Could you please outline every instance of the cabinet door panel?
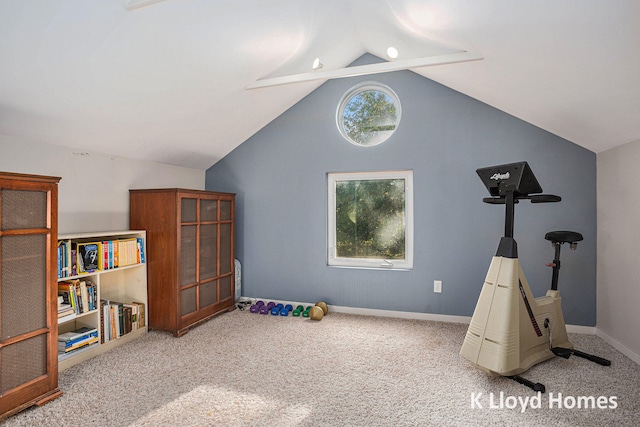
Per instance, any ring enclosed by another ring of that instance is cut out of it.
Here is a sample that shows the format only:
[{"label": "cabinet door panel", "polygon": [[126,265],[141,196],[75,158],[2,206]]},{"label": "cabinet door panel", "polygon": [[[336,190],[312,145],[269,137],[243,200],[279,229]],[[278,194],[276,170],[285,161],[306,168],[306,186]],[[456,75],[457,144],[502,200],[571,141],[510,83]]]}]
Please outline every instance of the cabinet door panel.
[{"label": "cabinet door panel", "polygon": [[217,288],[218,280],[209,282],[200,285],[200,309],[216,303],[218,302],[218,295]]},{"label": "cabinet door panel", "polygon": [[21,235],[17,236],[1,236],[1,274],[0,278],[1,288],[1,329],[0,336],[3,340],[12,337],[18,336],[47,326],[46,307],[47,283],[46,276],[46,237],[42,235]]},{"label": "cabinet door panel", "polygon": [[221,301],[231,297],[232,293],[232,276],[227,276],[220,279],[220,299]]},{"label": "cabinet door panel", "polygon": [[180,291],[181,315],[183,316],[190,313],[197,311],[196,296],[197,296],[196,289],[198,287],[192,287]]},{"label": "cabinet door panel", "polygon": [[217,221],[217,200],[200,199],[200,222]]},{"label": "cabinet door panel", "polygon": [[6,230],[38,228],[43,228],[47,227],[47,193],[42,191],[4,190],[2,192],[2,214],[1,229]]},{"label": "cabinet door panel", "polygon": [[217,273],[217,225],[215,224],[200,225],[200,242],[199,253],[200,257],[199,278],[200,282],[216,277]]},{"label": "cabinet door panel", "polygon": [[232,206],[232,202],[228,200],[221,200],[220,203],[220,220],[231,220],[233,217]]},{"label": "cabinet door panel", "polygon": [[193,225],[181,226],[181,237],[180,260],[180,285],[183,287],[196,282],[196,266],[197,244],[196,234],[197,230],[197,226]]},{"label": "cabinet door panel", "polygon": [[232,264],[233,260],[231,255],[232,249],[232,237],[231,232],[232,228],[231,224],[221,224],[220,227],[220,276],[231,272],[233,267]]},{"label": "cabinet door panel", "polygon": [[37,378],[47,374],[47,335],[43,334],[0,348],[0,369],[2,373],[0,384],[0,393],[2,394],[15,387],[19,386]]},{"label": "cabinet door panel", "polygon": [[181,198],[181,222],[185,223],[188,222],[195,222],[197,219],[197,199],[193,198]]}]

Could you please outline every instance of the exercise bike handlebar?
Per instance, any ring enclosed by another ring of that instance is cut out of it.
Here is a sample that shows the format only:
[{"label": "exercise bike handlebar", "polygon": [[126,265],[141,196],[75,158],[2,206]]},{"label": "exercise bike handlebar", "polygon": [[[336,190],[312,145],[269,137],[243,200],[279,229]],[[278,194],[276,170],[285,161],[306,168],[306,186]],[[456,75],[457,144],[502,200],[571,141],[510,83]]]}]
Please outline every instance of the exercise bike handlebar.
[{"label": "exercise bike handlebar", "polygon": [[527,199],[534,203],[558,202],[562,199],[558,196],[547,194],[539,194],[543,191],[527,162],[513,163],[477,169],[476,172],[489,192],[492,197],[484,198],[483,202],[491,204],[505,204],[505,237],[513,238],[515,205],[522,199]]},{"label": "exercise bike handlebar", "polygon": [[[533,203],[539,203],[560,202],[562,197],[558,196],[549,194],[540,194],[538,195],[521,195],[514,197],[514,203],[518,203],[520,199],[529,199]],[[489,204],[506,204],[506,196],[499,196],[497,197],[493,197],[483,198],[482,201]]]}]

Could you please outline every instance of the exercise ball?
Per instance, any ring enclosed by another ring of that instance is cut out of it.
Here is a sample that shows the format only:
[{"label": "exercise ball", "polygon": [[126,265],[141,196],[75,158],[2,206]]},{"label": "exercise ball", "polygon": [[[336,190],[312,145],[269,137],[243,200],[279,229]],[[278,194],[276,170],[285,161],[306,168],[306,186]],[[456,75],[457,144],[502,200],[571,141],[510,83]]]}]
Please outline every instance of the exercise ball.
[{"label": "exercise ball", "polygon": [[323,314],[326,315],[328,312],[328,307],[326,303],[322,301],[318,302],[315,305],[319,307],[323,310]]},{"label": "exercise ball", "polygon": [[313,320],[318,320],[318,321],[322,319],[324,315],[323,309],[317,306],[312,306],[309,312],[309,318]]}]

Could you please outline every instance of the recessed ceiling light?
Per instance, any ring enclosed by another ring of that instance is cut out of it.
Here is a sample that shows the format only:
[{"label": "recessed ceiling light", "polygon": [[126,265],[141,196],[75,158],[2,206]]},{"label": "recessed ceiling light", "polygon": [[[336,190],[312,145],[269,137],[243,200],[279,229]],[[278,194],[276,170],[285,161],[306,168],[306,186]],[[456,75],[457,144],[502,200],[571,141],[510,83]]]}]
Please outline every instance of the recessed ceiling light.
[{"label": "recessed ceiling light", "polygon": [[395,47],[391,46],[387,49],[387,54],[389,58],[394,59],[395,59],[398,57],[399,53],[397,49]]},{"label": "recessed ceiling light", "polygon": [[313,62],[312,66],[313,70],[323,69],[323,65],[320,61],[320,58],[318,57],[317,56]]}]

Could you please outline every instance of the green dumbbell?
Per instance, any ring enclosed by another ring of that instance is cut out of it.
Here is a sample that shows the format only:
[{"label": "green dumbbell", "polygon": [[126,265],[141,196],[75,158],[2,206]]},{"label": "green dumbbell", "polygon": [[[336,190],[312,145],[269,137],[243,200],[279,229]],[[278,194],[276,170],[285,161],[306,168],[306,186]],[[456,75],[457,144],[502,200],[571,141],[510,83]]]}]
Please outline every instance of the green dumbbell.
[{"label": "green dumbbell", "polygon": [[307,306],[305,310],[302,312],[302,316],[305,317],[309,317],[309,312],[312,307],[313,306]]}]

